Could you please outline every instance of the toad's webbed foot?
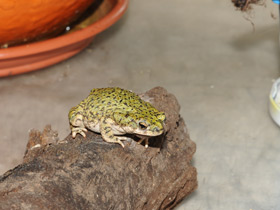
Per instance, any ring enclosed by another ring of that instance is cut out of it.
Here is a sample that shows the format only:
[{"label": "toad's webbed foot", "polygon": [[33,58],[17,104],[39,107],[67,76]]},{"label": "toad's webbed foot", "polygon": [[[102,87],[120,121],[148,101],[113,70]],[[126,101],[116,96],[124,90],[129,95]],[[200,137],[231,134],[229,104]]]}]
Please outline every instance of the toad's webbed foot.
[{"label": "toad's webbed foot", "polygon": [[83,136],[85,139],[86,136],[85,132],[87,132],[87,129],[83,127],[75,127],[71,126],[72,136],[72,138],[75,138],[77,134],[79,134]]}]

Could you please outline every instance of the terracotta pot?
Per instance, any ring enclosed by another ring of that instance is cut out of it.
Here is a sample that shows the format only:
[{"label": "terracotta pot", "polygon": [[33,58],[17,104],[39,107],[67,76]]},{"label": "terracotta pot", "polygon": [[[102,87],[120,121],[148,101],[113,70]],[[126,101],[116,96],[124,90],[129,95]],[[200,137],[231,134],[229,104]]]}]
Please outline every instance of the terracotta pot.
[{"label": "terracotta pot", "polygon": [[0,46],[8,46],[8,45],[21,43],[52,36],[57,34],[65,30],[65,27],[70,24],[80,16],[95,0],[0,0]]},{"label": "terracotta pot", "polygon": [[[79,52],[87,46],[93,40],[94,36],[112,25],[123,15],[127,8],[128,4],[128,0],[104,0],[102,4],[94,13],[91,18],[93,18],[96,22],[86,26],[82,24],[81,29],[65,35],[43,41],[18,46],[5,49],[0,49],[0,77],[14,75],[36,70],[48,66],[55,64],[72,56]],[[88,19],[84,21],[88,23]]]}]

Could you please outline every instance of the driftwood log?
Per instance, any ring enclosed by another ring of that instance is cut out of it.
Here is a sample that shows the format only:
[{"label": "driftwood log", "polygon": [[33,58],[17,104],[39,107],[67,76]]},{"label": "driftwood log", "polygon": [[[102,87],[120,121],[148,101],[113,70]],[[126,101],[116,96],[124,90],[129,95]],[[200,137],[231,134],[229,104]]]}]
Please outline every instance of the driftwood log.
[{"label": "driftwood log", "polygon": [[197,188],[197,175],[196,170],[191,164],[191,160],[196,148],[195,143],[191,141],[184,122],[179,113],[179,105],[175,97],[162,88],[158,87],[147,92],[142,96],[150,101],[156,108],[166,113],[166,131],[164,135],[150,139],[148,149],[133,140],[125,143],[124,150],[120,145],[107,143],[102,140],[100,135],[89,131],[86,138],[78,136],[74,140],[70,135],[61,141],[57,141],[57,133],[51,130],[49,125],[42,133],[32,130],[23,163],[11,170],[0,176],[0,209],[87,209],[119,209],[172,209],[188,195]]}]

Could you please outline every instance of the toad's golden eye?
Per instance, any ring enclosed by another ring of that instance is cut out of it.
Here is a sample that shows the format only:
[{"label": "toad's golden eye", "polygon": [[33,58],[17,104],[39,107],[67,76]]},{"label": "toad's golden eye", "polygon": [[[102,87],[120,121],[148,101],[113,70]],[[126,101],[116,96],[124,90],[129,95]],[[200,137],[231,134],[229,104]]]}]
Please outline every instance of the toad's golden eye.
[{"label": "toad's golden eye", "polygon": [[143,130],[147,129],[147,124],[144,122],[139,122],[139,127]]}]

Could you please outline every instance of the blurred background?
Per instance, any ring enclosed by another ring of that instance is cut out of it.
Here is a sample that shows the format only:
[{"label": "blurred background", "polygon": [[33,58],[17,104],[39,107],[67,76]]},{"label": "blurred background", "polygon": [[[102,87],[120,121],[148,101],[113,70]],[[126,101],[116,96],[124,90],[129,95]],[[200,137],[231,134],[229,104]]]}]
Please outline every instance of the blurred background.
[{"label": "blurred background", "polygon": [[175,95],[181,106],[181,114],[185,121],[192,140],[197,144],[197,151],[194,156],[193,164],[197,168],[199,185],[198,189],[185,200],[177,209],[198,209],[257,210],[280,209],[280,163],[280,129],[271,119],[268,112],[268,97],[273,81],[279,77],[278,6],[267,0],[263,6],[254,6],[251,11],[244,13],[236,10],[230,0],[171,0],[152,1],[144,0],[131,0],[127,11],[123,18],[110,28],[96,37],[94,41],[83,51],[70,59],[51,67],[26,74],[0,79],[0,174],[21,163],[28,139],[28,131],[33,128],[42,130],[46,124],[51,124],[53,129],[58,131],[60,140],[66,137],[70,132],[67,116],[69,109],[87,96],[92,88],[113,86],[117,86],[137,92],[144,92],[156,86],[162,86]]}]

